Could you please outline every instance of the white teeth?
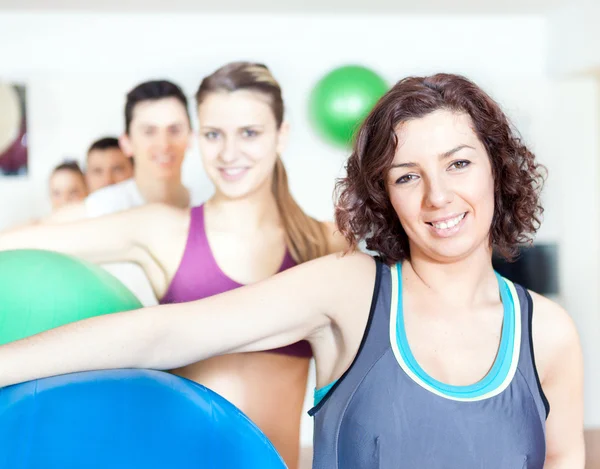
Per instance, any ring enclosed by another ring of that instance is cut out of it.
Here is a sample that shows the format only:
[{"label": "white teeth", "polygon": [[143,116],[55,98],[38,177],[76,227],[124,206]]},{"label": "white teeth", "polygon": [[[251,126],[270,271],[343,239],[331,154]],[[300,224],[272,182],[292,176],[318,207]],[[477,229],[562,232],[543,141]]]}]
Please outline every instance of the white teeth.
[{"label": "white teeth", "polygon": [[241,173],[246,169],[244,168],[230,168],[226,169],[221,170],[228,175],[235,176],[233,175],[237,175]]},{"label": "white teeth", "polygon": [[464,217],[465,213],[462,214],[452,219],[448,220],[444,222],[432,223],[433,226],[438,229],[447,229],[452,228],[458,224]]}]

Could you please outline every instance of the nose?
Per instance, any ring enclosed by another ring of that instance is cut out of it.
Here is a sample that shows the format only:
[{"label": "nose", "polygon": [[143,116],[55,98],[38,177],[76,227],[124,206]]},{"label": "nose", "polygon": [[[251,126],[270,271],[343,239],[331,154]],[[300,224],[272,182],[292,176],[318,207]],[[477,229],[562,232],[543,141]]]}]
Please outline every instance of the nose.
[{"label": "nose", "polygon": [[444,179],[442,176],[438,178],[430,178],[427,180],[426,187],[425,202],[427,206],[434,208],[441,208],[452,202],[454,194],[451,188]]},{"label": "nose", "polygon": [[93,185],[97,186],[96,190],[97,189],[105,187],[111,184],[112,184],[111,178],[109,172],[107,171],[103,171],[98,177],[93,180]]},{"label": "nose", "polygon": [[169,149],[170,145],[170,141],[171,139],[167,132],[165,131],[166,132],[161,132],[158,136],[156,142],[157,147],[161,152],[165,152]]},{"label": "nose", "polygon": [[226,163],[230,163],[236,160],[237,156],[237,146],[234,139],[224,139],[223,145],[219,154],[219,158],[222,162]]}]

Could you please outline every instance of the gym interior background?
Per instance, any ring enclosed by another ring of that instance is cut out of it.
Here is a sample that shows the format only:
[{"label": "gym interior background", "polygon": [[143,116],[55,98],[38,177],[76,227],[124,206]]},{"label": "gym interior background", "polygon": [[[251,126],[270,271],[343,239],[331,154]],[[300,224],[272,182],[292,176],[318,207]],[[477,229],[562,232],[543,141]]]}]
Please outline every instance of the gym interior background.
[{"label": "gym interior background", "polygon": [[[87,0],[0,0],[0,82],[17,85],[26,98],[27,164],[16,175],[0,176],[0,229],[47,213],[47,178],[52,168],[67,156],[84,160],[87,145],[99,134],[120,134],[123,125],[121,114],[124,92],[140,81],[161,76],[181,84],[191,97],[201,78],[229,60],[252,60],[266,63],[281,83],[292,129],[289,148],[284,157],[294,195],[308,213],[322,219],[332,218],[332,180],[340,174],[347,152],[319,138],[309,124],[308,94],[321,76],[339,65],[356,64],[367,66],[391,82],[405,76],[445,71],[467,75],[488,90],[503,106],[550,174],[544,194],[545,218],[535,244],[554,273],[542,287],[568,309],[579,329],[585,358],[585,418],[588,442],[588,468],[600,467],[600,351],[600,104],[600,3],[589,0],[428,0],[419,2],[404,0],[303,0],[208,1],[186,0]],[[212,190],[203,172],[197,148],[191,147],[184,166],[184,182],[209,196]],[[308,416],[303,423],[302,443],[309,448],[313,434]]]}]

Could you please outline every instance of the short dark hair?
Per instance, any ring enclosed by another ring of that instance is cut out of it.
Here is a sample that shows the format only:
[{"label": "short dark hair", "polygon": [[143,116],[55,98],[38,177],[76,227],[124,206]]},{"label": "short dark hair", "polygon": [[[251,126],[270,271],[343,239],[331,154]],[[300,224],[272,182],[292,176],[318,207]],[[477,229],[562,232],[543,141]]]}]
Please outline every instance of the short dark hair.
[{"label": "short dark hair", "polygon": [[133,112],[136,105],[145,101],[154,101],[167,98],[176,98],[184,107],[189,122],[190,118],[188,107],[188,101],[186,96],[180,87],[173,83],[165,80],[154,80],[142,83],[133,88],[127,95],[125,109],[125,132],[129,133],[130,126],[133,116]]},{"label": "short dark hair", "polygon": [[449,74],[439,74],[426,77],[411,77],[401,80],[381,98],[359,129],[352,153],[347,163],[347,176],[337,182],[338,199],[336,207],[336,220],[340,230],[354,248],[358,241],[365,240],[367,249],[378,252],[389,264],[410,258],[408,238],[389,199],[384,180],[391,166],[398,144],[396,130],[403,122],[424,117],[440,109],[468,114],[473,122],[473,130],[485,148],[490,159],[494,181],[495,197],[494,213],[489,235],[491,244],[499,254],[508,259],[514,257],[520,244],[529,242],[539,226],[543,211],[539,197],[546,173],[545,168],[537,163],[534,154],[526,147],[498,104],[473,82],[462,76]]},{"label": "short dark hair", "polygon": [[120,149],[119,140],[115,137],[103,137],[93,142],[90,146],[87,152],[88,156],[93,150],[106,150],[114,148]]},{"label": "short dark hair", "polygon": [[52,174],[54,174],[60,171],[70,171],[77,174],[83,178],[84,176],[83,172],[80,166],[77,161],[73,160],[65,160],[53,169]]}]

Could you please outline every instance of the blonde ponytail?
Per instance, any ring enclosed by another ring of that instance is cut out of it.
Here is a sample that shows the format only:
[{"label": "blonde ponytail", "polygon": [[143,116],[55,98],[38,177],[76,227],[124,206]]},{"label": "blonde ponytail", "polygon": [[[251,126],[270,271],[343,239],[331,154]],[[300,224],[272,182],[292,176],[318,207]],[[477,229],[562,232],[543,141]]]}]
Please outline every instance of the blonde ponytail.
[{"label": "blonde ponytail", "polygon": [[293,198],[289,190],[287,174],[281,158],[277,158],[274,170],[273,185],[273,192],[286,234],[286,243],[292,256],[297,263],[306,262],[328,254],[327,240],[324,224],[307,215]]}]

